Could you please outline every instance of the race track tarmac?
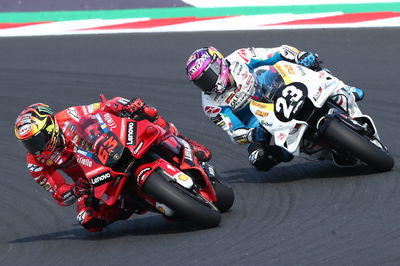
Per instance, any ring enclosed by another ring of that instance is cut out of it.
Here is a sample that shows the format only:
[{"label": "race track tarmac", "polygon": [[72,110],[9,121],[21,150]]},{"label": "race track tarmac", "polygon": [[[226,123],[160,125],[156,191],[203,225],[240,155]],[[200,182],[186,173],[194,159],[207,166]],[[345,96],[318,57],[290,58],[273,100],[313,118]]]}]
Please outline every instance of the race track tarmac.
[{"label": "race track tarmac", "polygon": [[[400,151],[399,132],[400,97],[399,74],[400,28],[364,29],[317,30],[142,34],[17,38],[0,38],[0,128],[1,132],[0,239],[0,260],[2,265],[400,265],[400,177],[398,168]],[[70,106],[87,104],[98,101],[98,93],[103,93],[109,98],[116,96],[139,97],[158,108],[160,113],[178,127],[182,133],[207,145],[213,152],[213,162],[224,179],[233,186],[236,198],[232,211],[224,215],[220,227],[204,230],[183,222],[168,222],[158,215],[150,214],[115,223],[100,233],[88,233],[77,224],[75,207],[59,207],[47,192],[34,182],[27,172],[23,148],[13,136],[13,124],[17,115],[26,106],[36,102],[45,102],[58,111]],[[316,51],[329,69],[346,83],[365,88],[366,98],[360,105],[363,111],[374,118],[382,140],[390,149],[395,159],[395,169],[385,173],[375,173],[366,169],[339,169],[329,162],[315,162],[298,157],[290,163],[280,165],[266,173],[259,173],[248,164],[246,147],[234,145],[224,133],[206,118],[201,109],[200,92],[185,79],[184,66],[187,58],[194,49],[212,44],[226,54],[240,47],[274,47],[284,43],[306,50]]]}]

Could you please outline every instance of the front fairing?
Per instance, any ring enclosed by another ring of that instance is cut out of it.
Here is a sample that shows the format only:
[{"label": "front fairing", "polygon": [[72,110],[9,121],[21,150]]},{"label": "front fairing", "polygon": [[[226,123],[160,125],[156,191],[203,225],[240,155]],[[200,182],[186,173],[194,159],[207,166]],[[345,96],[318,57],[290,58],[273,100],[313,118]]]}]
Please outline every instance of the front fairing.
[{"label": "front fairing", "polygon": [[125,155],[124,160],[127,159],[124,145],[121,137],[123,131],[120,126],[121,124],[119,118],[107,113],[97,113],[99,114],[83,116],[77,121],[73,121],[66,126],[68,127],[64,134],[69,134],[75,147],[75,151],[74,156],[76,160],[81,167],[92,187],[95,198],[99,199],[109,205],[113,205],[116,201],[126,181],[127,177],[126,172],[129,167],[129,161],[122,170],[121,163],[120,159]]},{"label": "front fairing", "polygon": [[[273,70],[277,73],[274,81],[264,85],[264,94],[259,101],[252,100],[250,104],[251,111],[264,127],[273,136],[274,144],[285,149],[296,156],[299,152],[299,144],[308,126],[307,120],[302,118],[303,106],[307,103],[315,108],[321,108],[333,92],[336,87],[334,83],[339,81],[325,72],[322,73],[313,71],[298,65],[283,61],[280,61],[273,66]],[[258,85],[263,87],[263,84]]]}]

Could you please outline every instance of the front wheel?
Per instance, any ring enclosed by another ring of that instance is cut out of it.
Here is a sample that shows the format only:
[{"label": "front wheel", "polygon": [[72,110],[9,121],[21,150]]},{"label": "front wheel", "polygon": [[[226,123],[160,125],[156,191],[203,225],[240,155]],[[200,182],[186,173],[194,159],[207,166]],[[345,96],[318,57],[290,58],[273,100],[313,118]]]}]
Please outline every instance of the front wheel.
[{"label": "front wheel", "polygon": [[234,195],[232,187],[224,183],[217,179],[211,182],[214,189],[216,196],[217,200],[214,205],[218,208],[221,213],[227,212],[232,206],[234,202]]},{"label": "front wheel", "polygon": [[153,172],[147,179],[144,184],[142,189],[144,193],[151,197],[158,202],[163,203],[176,212],[178,216],[187,219],[200,226],[206,228],[218,226],[221,220],[221,214],[212,204],[200,196],[193,193],[187,190],[178,184],[168,181],[157,173]]},{"label": "front wheel", "polygon": [[385,147],[379,147],[372,142],[368,139],[358,134],[354,131],[336,119],[332,119],[327,126],[324,131],[323,136],[326,140],[339,150],[344,150],[365,163],[369,166],[379,171],[387,171],[392,169],[394,165],[394,161],[393,158],[386,149]]}]

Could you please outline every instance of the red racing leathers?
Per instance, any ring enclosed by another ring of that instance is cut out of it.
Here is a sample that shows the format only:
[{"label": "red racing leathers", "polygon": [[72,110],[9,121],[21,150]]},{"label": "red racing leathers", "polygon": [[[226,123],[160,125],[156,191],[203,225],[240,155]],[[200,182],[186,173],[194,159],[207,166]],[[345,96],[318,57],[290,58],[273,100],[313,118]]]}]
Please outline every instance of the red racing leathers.
[{"label": "red racing leathers", "polygon": [[[137,120],[146,119],[177,135],[177,130],[172,124],[165,121],[158,113],[156,109],[143,103],[140,99],[130,102],[126,99],[117,97],[111,100],[84,106],[77,106],[68,108],[60,112],[55,115],[56,121],[64,137],[64,145],[60,145],[51,156],[37,156],[27,153],[27,166],[30,173],[36,182],[46,190],[50,192],[59,205],[64,206],[72,205],[78,197],[77,206],[78,222],[89,231],[99,231],[105,226],[119,219],[125,219],[131,216],[135,208],[121,208],[121,204],[118,200],[114,206],[108,206],[104,204],[93,206],[93,202],[86,193],[78,193],[86,190],[82,184],[87,184],[83,171],[73,155],[74,147],[72,141],[74,134],[70,134],[68,125],[73,122],[79,120],[82,115],[95,114],[101,111],[105,111],[115,115],[120,115],[127,112],[134,112],[140,108]],[[67,183],[58,170],[62,171],[72,179],[73,183]]]}]

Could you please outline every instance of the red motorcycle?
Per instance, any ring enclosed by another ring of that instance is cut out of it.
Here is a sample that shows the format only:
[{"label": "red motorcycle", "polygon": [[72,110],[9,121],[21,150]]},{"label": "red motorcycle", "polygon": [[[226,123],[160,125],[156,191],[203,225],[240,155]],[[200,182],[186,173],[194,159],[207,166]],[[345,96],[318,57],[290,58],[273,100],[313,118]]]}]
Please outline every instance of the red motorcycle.
[{"label": "red motorcycle", "polygon": [[104,112],[98,114],[81,117],[79,121],[70,125],[76,134],[74,138],[75,148],[75,158],[82,168],[92,187],[92,196],[105,204],[114,205],[120,199],[135,199],[136,203],[145,207],[145,211],[152,210],[159,212],[169,219],[182,219],[189,220],[202,227],[213,227],[219,225],[221,218],[221,213],[230,209],[234,201],[234,197],[232,188],[218,180],[212,166],[204,163],[200,164],[189,144],[184,140],[145,120],[138,121],[128,118],[123,118]]}]

